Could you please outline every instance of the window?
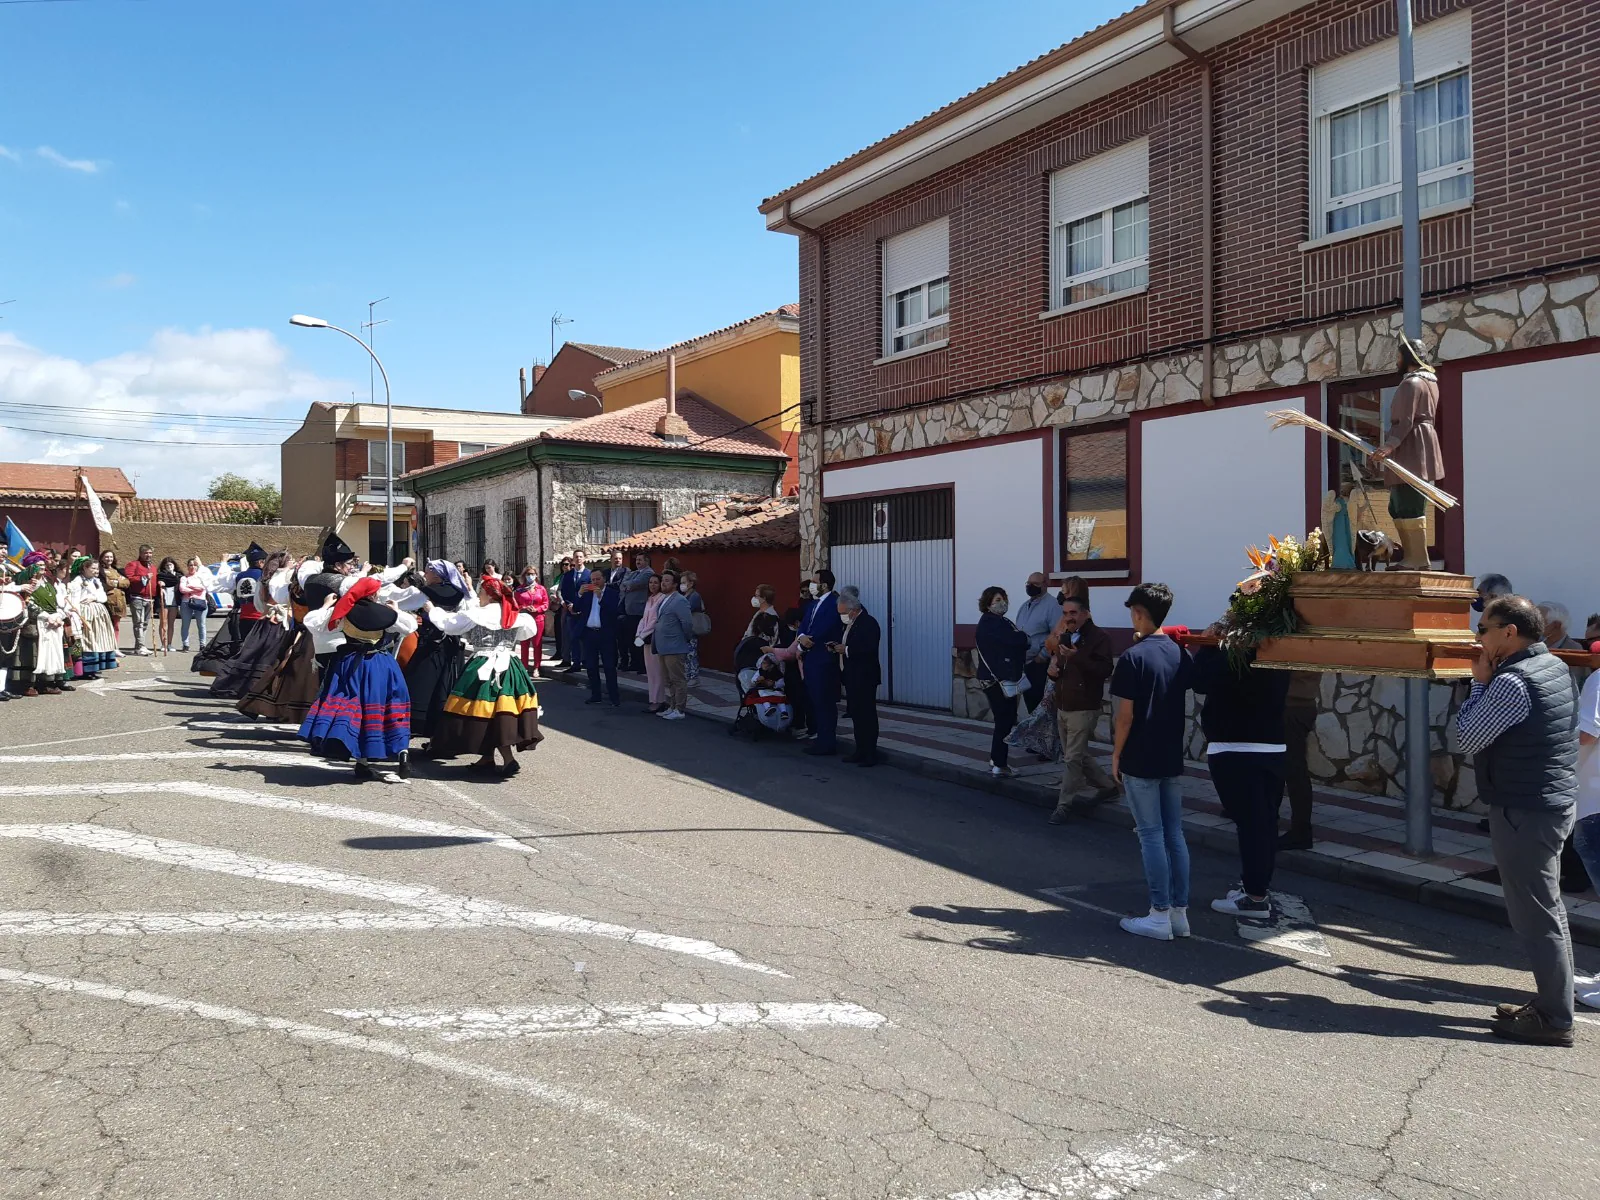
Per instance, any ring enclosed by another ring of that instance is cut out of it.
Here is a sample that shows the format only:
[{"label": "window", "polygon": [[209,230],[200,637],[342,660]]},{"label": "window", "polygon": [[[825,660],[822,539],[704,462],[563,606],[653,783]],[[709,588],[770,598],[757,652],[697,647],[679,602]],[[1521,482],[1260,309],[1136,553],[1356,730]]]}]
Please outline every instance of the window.
[{"label": "window", "polygon": [[1054,173],[1051,179],[1051,284],[1050,311],[1132,291],[1148,286],[1148,141],[1141,139]]},{"label": "window", "polygon": [[500,448],[497,444],[470,442],[459,442],[458,447],[458,456],[464,457],[485,452],[489,450]]},{"label": "window", "polygon": [[891,355],[943,342],[948,336],[950,297],[948,259],[949,219],[941,219],[888,239],[883,244],[883,273],[885,297],[884,354]]},{"label": "window", "polygon": [[[387,476],[385,465],[387,440],[368,440],[369,475],[381,479]],[[393,475],[397,478],[406,472],[406,450],[405,443],[397,440],[394,444],[395,459]]]},{"label": "window", "polygon": [[1069,569],[1087,569],[1098,572],[1122,572],[1128,568],[1127,459],[1127,426],[1114,426],[1063,434],[1061,462],[1062,567]]},{"label": "window", "polygon": [[475,573],[481,571],[486,557],[486,534],[485,511],[483,507],[468,508],[465,514],[466,536],[465,560],[469,569]]},{"label": "window", "polygon": [[[1400,166],[1399,97],[1396,42],[1390,41],[1318,68],[1312,78],[1318,172],[1317,204],[1311,236],[1317,238],[1400,216]],[[1470,14],[1464,13],[1419,27],[1414,43],[1416,135],[1420,208],[1426,210],[1473,197],[1470,67]]]},{"label": "window", "polygon": [[449,558],[446,534],[446,514],[433,514],[428,516],[425,528],[424,552],[426,557],[432,559],[445,559]]},{"label": "window", "polygon": [[588,531],[588,544],[598,546],[604,546],[653,528],[659,523],[657,501],[645,501],[590,499],[585,502]]},{"label": "window", "polygon": [[509,574],[519,571],[527,563],[527,504],[523,498],[505,501],[503,516],[503,544],[501,561],[502,569]]}]

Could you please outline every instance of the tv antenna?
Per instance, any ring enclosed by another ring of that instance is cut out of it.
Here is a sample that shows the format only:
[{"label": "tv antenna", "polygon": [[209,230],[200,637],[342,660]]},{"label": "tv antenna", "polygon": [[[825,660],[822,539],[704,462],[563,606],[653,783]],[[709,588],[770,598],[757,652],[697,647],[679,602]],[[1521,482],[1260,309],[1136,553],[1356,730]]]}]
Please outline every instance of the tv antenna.
[{"label": "tv antenna", "polygon": [[[373,320],[373,312],[376,305],[385,301],[390,297],[386,296],[368,303],[369,313],[368,321],[361,324],[361,328],[367,332],[367,345],[370,351],[373,345],[375,326],[387,323],[387,320]],[[373,363],[369,360],[369,403],[375,403],[375,381]]]},{"label": "tv antenna", "polygon": [[575,319],[567,318],[557,312],[552,315],[550,322],[550,361],[553,362],[556,351],[556,333],[558,326],[570,323]]}]

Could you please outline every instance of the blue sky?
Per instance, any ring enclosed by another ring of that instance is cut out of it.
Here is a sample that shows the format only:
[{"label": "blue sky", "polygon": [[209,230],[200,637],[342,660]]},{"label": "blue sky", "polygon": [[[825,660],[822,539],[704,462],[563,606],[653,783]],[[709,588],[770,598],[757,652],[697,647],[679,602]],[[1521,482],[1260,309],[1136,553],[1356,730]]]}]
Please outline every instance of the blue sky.
[{"label": "blue sky", "polygon": [[[575,318],[560,332],[576,340],[654,348],[797,298],[795,240],[764,231],[759,200],[1117,13],[1126,2],[1038,2],[764,5],[385,0],[47,0],[0,4],[0,71],[10,100],[0,125],[0,298],[0,390],[11,417],[0,459],[128,465],[143,495],[202,495],[206,476],[224,468],[277,477],[276,441],[293,426],[261,423],[225,427],[159,414],[231,411],[297,419],[310,400],[366,397],[368,368],[359,348],[336,335],[290,329],[287,315],[305,311],[353,328],[372,299],[388,295],[376,339],[401,403],[515,410],[517,366],[548,357],[551,312]],[[107,436],[190,441],[272,442],[240,449],[108,442]]]}]

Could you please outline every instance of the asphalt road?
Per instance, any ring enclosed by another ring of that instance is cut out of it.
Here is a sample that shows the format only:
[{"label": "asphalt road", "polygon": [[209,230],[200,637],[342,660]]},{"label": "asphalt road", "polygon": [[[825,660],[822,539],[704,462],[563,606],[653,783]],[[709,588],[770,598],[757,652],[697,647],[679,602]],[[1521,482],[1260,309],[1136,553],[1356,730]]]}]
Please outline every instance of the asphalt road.
[{"label": "asphalt road", "polygon": [[1132,835],[1094,822],[1055,828],[1015,802],[883,768],[867,772],[801,756],[796,746],[738,742],[714,725],[583,706],[581,690],[545,685],[547,738],[514,781],[479,781],[445,765],[403,782],[357,784],[277,732],[237,728],[177,659],[126,659],[105,688],[0,705],[0,1196],[383,1197],[1084,1198],[1600,1197],[1595,1132],[1600,1024],[1582,1026],[1573,1051],[1510,1046],[1486,1035],[1487,1009],[1527,987],[1504,930],[1301,877],[1278,882],[1307,901],[1319,926],[1299,950],[1254,948],[1206,904],[1234,877],[1226,857],[1195,853],[1195,939],[1162,945],[1122,934],[1110,913],[1140,911],[1145,897]]}]

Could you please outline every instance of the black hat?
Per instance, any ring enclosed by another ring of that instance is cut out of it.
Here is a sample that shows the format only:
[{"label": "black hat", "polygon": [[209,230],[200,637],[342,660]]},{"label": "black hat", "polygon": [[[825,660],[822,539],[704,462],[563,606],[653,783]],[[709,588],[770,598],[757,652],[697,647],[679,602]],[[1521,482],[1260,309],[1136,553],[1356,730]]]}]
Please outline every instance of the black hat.
[{"label": "black hat", "polygon": [[324,572],[309,577],[301,588],[304,603],[312,610],[320,609],[329,597],[337,597],[343,585],[349,577],[331,572]]},{"label": "black hat", "polygon": [[343,620],[356,629],[373,633],[385,631],[395,624],[398,618],[396,611],[388,606],[371,599],[360,599],[353,604]]},{"label": "black hat", "polygon": [[341,539],[335,534],[330,533],[322,547],[320,556],[325,567],[331,567],[340,563],[353,560],[357,557],[354,551]]},{"label": "black hat", "polygon": [[253,540],[245,552],[245,558],[248,563],[253,566],[259,565],[266,558],[266,550]]},{"label": "black hat", "polygon": [[1413,339],[1403,333],[1399,336],[1399,344],[1402,360],[1408,358],[1418,366],[1431,369],[1432,365],[1426,350],[1420,339]]}]

